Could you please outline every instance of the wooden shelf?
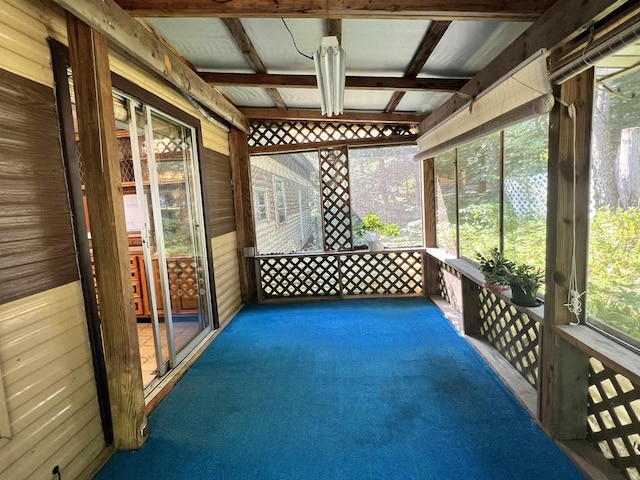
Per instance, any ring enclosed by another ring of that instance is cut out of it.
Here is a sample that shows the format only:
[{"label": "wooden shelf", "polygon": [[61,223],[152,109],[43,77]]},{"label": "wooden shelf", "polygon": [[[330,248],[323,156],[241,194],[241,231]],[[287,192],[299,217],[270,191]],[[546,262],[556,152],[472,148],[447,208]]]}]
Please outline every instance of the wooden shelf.
[{"label": "wooden shelf", "polygon": [[623,375],[636,385],[640,385],[640,355],[630,349],[625,348],[615,341],[607,337],[600,332],[586,325],[562,325],[555,328],[557,335],[565,341],[591,356],[597,359],[616,372]]},{"label": "wooden shelf", "polygon": [[[481,286],[485,284],[484,276],[474,265],[464,260],[453,258],[444,259],[444,263],[445,263],[453,268],[467,278]],[[502,299],[511,305],[517,310],[525,314],[530,318],[538,323],[542,323],[544,319],[544,302],[540,306],[532,307],[527,307],[514,304],[511,299],[511,289],[500,291],[491,290],[496,296]]]}]

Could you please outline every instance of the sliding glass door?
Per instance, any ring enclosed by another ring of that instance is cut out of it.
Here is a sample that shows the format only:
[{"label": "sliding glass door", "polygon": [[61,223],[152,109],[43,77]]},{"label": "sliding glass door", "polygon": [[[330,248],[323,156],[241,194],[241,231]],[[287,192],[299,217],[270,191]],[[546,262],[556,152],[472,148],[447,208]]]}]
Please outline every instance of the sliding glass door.
[{"label": "sliding glass door", "polygon": [[129,114],[128,122],[135,177],[135,186],[144,261],[143,289],[148,310],[147,329],[152,332],[153,346],[147,333],[143,338],[139,325],[139,338],[141,345],[141,358],[155,357],[156,369],[146,372],[143,364],[143,376],[146,388],[181,361],[211,329],[212,315],[205,238],[202,218],[200,185],[195,144],[195,129],[156,110],[126,98]]}]

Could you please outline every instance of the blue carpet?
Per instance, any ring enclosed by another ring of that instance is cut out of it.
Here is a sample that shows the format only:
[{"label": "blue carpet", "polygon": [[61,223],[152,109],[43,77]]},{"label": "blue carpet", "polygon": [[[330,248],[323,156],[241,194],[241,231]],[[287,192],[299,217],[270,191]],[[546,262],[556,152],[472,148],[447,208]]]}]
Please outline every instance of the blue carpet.
[{"label": "blue carpet", "polygon": [[95,478],[102,479],[345,479],[431,479],[508,480],[521,479],[568,480],[585,478],[544,434],[496,376],[428,299],[415,298],[392,300],[363,300],[338,302],[247,306],[226,328],[149,418],[151,437],[139,452],[118,452]]}]

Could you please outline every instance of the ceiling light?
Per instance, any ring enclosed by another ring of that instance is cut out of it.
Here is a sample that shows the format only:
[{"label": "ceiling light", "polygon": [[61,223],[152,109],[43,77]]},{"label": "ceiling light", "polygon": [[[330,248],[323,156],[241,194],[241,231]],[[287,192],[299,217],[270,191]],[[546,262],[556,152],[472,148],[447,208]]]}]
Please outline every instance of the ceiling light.
[{"label": "ceiling light", "polygon": [[340,46],[336,36],[322,37],[320,46],[313,56],[316,71],[317,83],[321,98],[321,104],[322,114],[330,117],[336,115],[343,113],[345,81],[345,59],[346,55],[344,51]]}]

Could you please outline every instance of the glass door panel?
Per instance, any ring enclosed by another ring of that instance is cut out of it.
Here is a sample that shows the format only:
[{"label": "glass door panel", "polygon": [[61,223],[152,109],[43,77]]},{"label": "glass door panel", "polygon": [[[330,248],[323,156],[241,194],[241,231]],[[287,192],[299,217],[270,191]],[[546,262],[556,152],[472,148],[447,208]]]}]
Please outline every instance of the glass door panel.
[{"label": "glass door panel", "polygon": [[[170,357],[169,340],[166,318],[163,307],[162,290],[158,287],[160,276],[158,257],[158,243],[155,230],[155,220],[149,172],[149,165],[147,141],[147,121],[142,107],[129,100],[131,143],[132,149],[138,153],[134,166],[136,181],[136,191],[142,222],[142,243],[144,255],[144,266],[145,300],[148,304],[153,342],[156,358],[158,376],[162,376],[168,369]],[[150,346],[147,342],[140,345],[141,353],[149,354]],[[142,330],[139,324],[138,331]]]},{"label": "glass door panel", "polygon": [[156,228],[161,228],[163,232],[157,232],[158,241],[162,242],[164,261],[159,270],[165,270],[163,294],[165,312],[170,309],[169,334],[174,341],[173,346],[179,361],[185,347],[209,327],[211,318],[206,260],[204,256],[204,234],[201,221],[201,213],[198,207],[200,198],[199,183],[195,166],[194,151],[194,130],[151,110],[147,117],[151,126],[153,142],[153,157],[150,177],[152,185],[157,182],[157,208],[161,221]]}]

